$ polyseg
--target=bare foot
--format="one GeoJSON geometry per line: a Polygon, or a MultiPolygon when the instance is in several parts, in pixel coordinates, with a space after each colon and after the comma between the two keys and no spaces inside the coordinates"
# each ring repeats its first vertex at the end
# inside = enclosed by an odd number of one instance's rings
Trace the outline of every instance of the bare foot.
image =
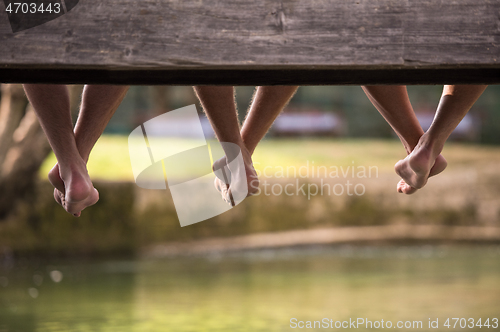
{"type": "Polygon", "coordinates": [[[54,193],[53,193],[55,201],[60,205],[63,206],[63,201],[65,189],[64,188],[64,183],[60,176],[59,171],[59,165],[55,163],[55,166],[49,171],[48,176],[49,181],[54,187],[54,193]]]}
{"type": "MultiPolygon", "coordinates": [[[[435,176],[436,175],[442,172],[447,166],[447,162],[443,156],[442,155],[438,155],[429,173],[429,177],[435,176]]],[[[403,193],[409,195],[415,193],[418,189],[411,186],[406,183],[405,180],[401,179],[398,184],[397,186],[397,190],[399,193],[403,193]]]]}
{"type": "Polygon", "coordinates": [[[98,191],[93,186],[84,165],[73,165],[70,171],[61,172],[58,164],[56,164],[49,173],[48,176],[49,180],[54,187],[54,198],[66,211],[77,217],[81,216],[81,211],[87,207],[93,205],[98,201],[99,197],[98,191]]]}
{"type": "MultiPolygon", "coordinates": [[[[248,191],[248,196],[254,195],[258,192],[259,184],[259,180],[256,172],[253,166],[250,154],[246,148],[241,149],[244,164],[245,168],[247,185],[248,191]]],[[[221,193],[222,199],[233,206],[235,205],[231,193],[231,185],[226,183],[231,183],[231,174],[226,174],[226,172],[222,172],[224,177],[225,177],[224,181],[218,177],[214,180],[214,185],[217,190],[221,193]]],[[[213,170],[224,170],[224,168],[227,164],[227,159],[228,158],[224,157],[215,161],[212,167],[213,170]]],[[[233,177],[236,179],[237,177],[233,177]]]]}
{"type": "Polygon", "coordinates": [[[407,184],[414,188],[419,189],[423,187],[427,182],[431,170],[441,150],[424,143],[424,134],[415,148],[406,158],[397,162],[395,166],[396,171],[407,184]]]}

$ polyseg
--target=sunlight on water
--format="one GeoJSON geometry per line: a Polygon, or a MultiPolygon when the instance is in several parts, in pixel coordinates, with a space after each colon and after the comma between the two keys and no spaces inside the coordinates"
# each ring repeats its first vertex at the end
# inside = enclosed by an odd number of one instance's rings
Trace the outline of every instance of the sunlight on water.
{"type": "Polygon", "coordinates": [[[425,331],[429,320],[439,319],[441,326],[447,317],[480,318],[492,318],[500,316],[500,247],[353,247],[345,246],[332,248],[285,249],[199,257],[185,257],[156,260],[90,262],[83,263],[69,262],[49,265],[34,261],[6,262],[0,266],[0,331],[235,331],[271,331],[316,330],[291,328],[290,319],[295,318],[299,321],[318,321],[324,318],[340,321],[361,318],[372,320],[412,321],[421,320],[425,331]]]}

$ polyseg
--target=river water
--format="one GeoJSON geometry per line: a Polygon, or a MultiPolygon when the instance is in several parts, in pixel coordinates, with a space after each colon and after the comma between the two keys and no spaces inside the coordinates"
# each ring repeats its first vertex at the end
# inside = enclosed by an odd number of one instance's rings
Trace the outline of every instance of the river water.
{"type": "Polygon", "coordinates": [[[418,330],[447,331],[495,331],[494,319],[500,319],[500,246],[379,246],[373,247],[335,246],[253,251],[227,254],[209,254],[202,256],[153,259],[75,261],[41,261],[37,260],[5,261],[0,266],[0,331],[198,331],[323,331],[344,329],[353,329],[353,324],[346,328],[346,323],[359,322],[358,330],[379,330],[390,322],[394,331],[418,330]],[[429,323],[437,321],[438,329],[429,329],[429,323]],[[480,318],[480,326],[488,319],[489,328],[476,326],[480,318]],[[421,321],[409,329],[403,325],[421,321]],[[450,317],[450,328],[443,326],[450,317]]]}

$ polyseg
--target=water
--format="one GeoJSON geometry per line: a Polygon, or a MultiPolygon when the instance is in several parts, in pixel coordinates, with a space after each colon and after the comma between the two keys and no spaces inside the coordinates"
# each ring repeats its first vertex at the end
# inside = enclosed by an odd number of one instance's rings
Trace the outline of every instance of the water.
{"type": "MultiPolygon", "coordinates": [[[[251,331],[338,330],[334,328],[292,328],[290,319],[296,318],[295,322],[320,321],[326,318],[334,323],[361,318],[379,322],[422,321],[421,331],[428,331],[429,318],[433,321],[439,318],[439,330],[454,330],[443,326],[447,318],[485,319],[500,318],[500,247],[445,247],[435,246],[413,247],[352,247],[346,246],[259,251],[221,255],[214,254],[200,257],[184,257],[154,260],[73,262],[44,264],[33,261],[0,264],[0,331],[229,331],[251,331]]],[[[498,330],[479,327],[460,329],[458,323],[455,330],[479,331],[498,330]]],[[[418,329],[393,328],[394,331],[418,329]]],[[[359,330],[371,330],[363,325],[359,330]]]]}

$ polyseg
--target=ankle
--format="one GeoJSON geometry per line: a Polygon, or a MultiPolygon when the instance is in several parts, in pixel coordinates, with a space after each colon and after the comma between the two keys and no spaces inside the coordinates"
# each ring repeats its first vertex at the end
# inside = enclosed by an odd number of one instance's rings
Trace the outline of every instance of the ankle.
{"type": "Polygon", "coordinates": [[[77,177],[84,177],[85,174],[88,174],[87,171],[86,165],[84,161],[80,159],[81,160],[73,161],[70,163],[65,163],[63,164],[59,163],[59,172],[62,179],[66,181],[66,180],[70,180],[76,176],[77,177]]]}
{"type": "MultiPolygon", "coordinates": [[[[245,137],[242,133],[242,142],[244,149],[251,155],[249,156],[253,155],[255,149],[255,145],[253,144],[252,143],[250,139],[245,139],[245,137]]],[[[242,148],[241,145],[240,148],[242,148]]]]}
{"type": "Polygon", "coordinates": [[[84,140],[78,140],[78,137],[76,142],[78,151],[79,154],[84,163],[87,164],[91,151],[91,149],[87,149],[86,146],[90,145],[88,143],[86,144],[82,141],[84,140]]]}
{"type": "Polygon", "coordinates": [[[441,152],[443,148],[443,144],[442,144],[436,139],[427,133],[425,133],[420,139],[417,145],[417,148],[429,151],[433,157],[437,157],[441,152]]]}
{"type": "Polygon", "coordinates": [[[424,133],[423,132],[419,135],[412,135],[411,138],[407,139],[404,137],[400,136],[400,140],[402,143],[408,155],[418,146],[421,139],[424,133]]]}
{"type": "Polygon", "coordinates": [[[237,143],[237,144],[240,150],[242,155],[245,160],[251,157],[252,153],[249,150],[243,140],[237,143]]]}

